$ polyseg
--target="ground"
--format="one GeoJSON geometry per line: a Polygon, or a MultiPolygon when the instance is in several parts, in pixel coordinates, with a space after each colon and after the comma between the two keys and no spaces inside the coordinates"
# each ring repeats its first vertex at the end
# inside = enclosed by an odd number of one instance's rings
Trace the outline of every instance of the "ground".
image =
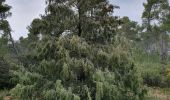
{"type": "Polygon", "coordinates": [[[156,88],[148,88],[148,92],[147,99],[145,100],[170,100],[170,89],[166,89],[156,88]]]}
{"type": "MultiPolygon", "coordinates": [[[[146,100],[170,100],[170,88],[166,89],[168,88],[165,89],[153,87],[151,88],[152,87],[148,87],[148,94],[146,98],[146,100]]],[[[18,100],[16,99],[10,99],[13,97],[9,96],[7,95],[9,95],[9,91],[7,90],[3,90],[5,91],[0,91],[0,100],[18,100]]]]}

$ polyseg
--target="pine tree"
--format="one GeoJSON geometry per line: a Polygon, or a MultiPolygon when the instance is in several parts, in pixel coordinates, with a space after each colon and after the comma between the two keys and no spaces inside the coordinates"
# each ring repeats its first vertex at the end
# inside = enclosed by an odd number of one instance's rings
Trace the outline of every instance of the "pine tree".
{"type": "Polygon", "coordinates": [[[124,17],[120,19],[122,24],[118,26],[121,28],[118,29],[119,35],[123,36],[132,41],[136,41],[134,42],[139,41],[141,40],[140,32],[141,28],[138,24],[137,22],[133,21],[131,21],[128,17],[124,17]]]}
{"type": "Polygon", "coordinates": [[[8,37],[9,34],[8,34],[10,30],[9,25],[7,21],[6,19],[5,21],[6,17],[7,17],[11,14],[10,13],[9,11],[11,7],[7,5],[3,2],[5,2],[5,0],[1,0],[0,3],[0,32],[1,30],[0,35],[1,35],[0,40],[0,87],[3,88],[8,86],[9,84],[9,77],[10,79],[9,72],[9,66],[6,60],[5,59],[5,55],[9,52],[8,43],[9,37],[8,39],[9,35],[8,37]]]}
{"type": "Polygon", "coordinates": [[[10,15],[12,14],[9,12],[9,11],[11,7],[3,2],[7,1],[5,0],[1,0],[0,3],[0,19],[4,19],[10,15]]]}
{"type": "Polygon", "coordinates": [[[17,86],[12,90],[12,94],[19,97],[21,99],[36,99],[36,98],[48,100],[58,99],[65,100],[76,100],[76,98],[84,100],[105,100],[106,97],[109,100],[117,99],[120,100],[126,100],[127,97],[130,100],[135,100],[142,99],[143,95],[143,90],[135,68],[133,61],[129,58],[130,56],[127,50],[129,48],[121,48],[126,47],[124,42],[121,44],[117,44],[123,39],[118,39],[117,43],[108,45],[109,46],[104,46],[100,45],[101,47],[97,46],[89,45],[86,41],[81,38],[77,36],[64,37],[54,41],[50,38],[41,40],[38,44],[36,50],[36,55],[32,55],[35,61],[37,61],[36,64],[30,64],[29,67],[20,67],[19,71],[15,71],[15,75],[19,77],[19,82],[17,86]],[[107,61],[103,61],[104,58],[107,61]]]}
{"type": "Polygon", "coordinates": [[[34,29],[35,33],[33,34],[39,34],[55,36],[59,37],[60,36],[66,33],[67,34],[75,34],[81,37],[83,37],[87,40],[93,42],[100,42],[102,43],[104,41],[108,42],[112,40],[114,38],[115,34],[115,30],[116,30],[119,23],[118,17],[113,16],[112,14],[114,9],[119,7],[109,4],[109,1],[105,0],[97,0],[93,1],[89,0],[66,0],[62,1],[50,0],[46,0],[47,5],[46,10],[46,14],[41,17],[41,19],[35,19],[32,23],[38,26],[30,26],[29,29],[34,28],[40,29],[39,30],[38,32],[34,29]]]}
{"type": "Polygon", "coordinates": [[[111,15],[115,6],[111,5],[107,0],[93,0],[95,1],[87,0],[47,0],[46,14],[39,19],[35,19],[28,28],[29,30],[29,37],[25,39],[21,39],[22,44],[28,43],[29,46],[24,46],[32,53],[30,53],[24,57],[29,61],[34,61],[26,64],[19,65],[18,69],[13,72],[15,78],[18,82],[16,86],[11,90],[11,94],[17,97],[22,100],[34,100],[38,99],[43,100],[128,100],[143,100],[144,94],[144,90],[142,86],[141,81],[138,76],[136,72],[136,68],[130,53],[129,41],[124,38],[114,37],[115,33],[114,31],[117,27],[118,23],[118,19],[111,15]]]}
{"type": "Polygon", "coordinates": [[[145,33],[145,37],[144,41],[146,41],[147,49],[151,50],[152,49],[152,45],[155,43],[159,44],[161,45],[157,47],[161,49],[159,50],[157,51],[160,51],[160,58],[163,63],[166,60],[167,56],[167,41],[166,37],[168,36],[167,34],[167,30],[164,30],[160,27],[165,25],[164,24],[165,22],[169,22],[167,20],[170,12],[169,7],[169,5],[168,0],[147,0],[147,3],[144,3],[144,6],[145,10],[144,10],[142,18],[143,18],[143,26],[148,30],[145,33]],[[157,40],[158,38],[159,42],[157,40]],[[155,30],[156,28],[156,32],[155,30]],[[157,28],[158,27],[160,28],[157,28]]]}

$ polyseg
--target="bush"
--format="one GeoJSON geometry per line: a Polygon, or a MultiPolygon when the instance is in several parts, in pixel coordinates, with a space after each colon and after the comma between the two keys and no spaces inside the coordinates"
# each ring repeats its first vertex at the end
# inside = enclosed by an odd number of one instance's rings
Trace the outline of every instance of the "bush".
{"type": "MultiPolygon", "coordinates": [[[[13,72],[19,78],[19,82],[15,88],[11,90],[12,95],[19,97],[22,100],[38,99],[45,100],[54,100],[52,99],[66,100],[125,100],[142,100],[144,97],[144,90],[140,79],[137,73],[135,64],[134,64],[131,56],[129,53],[127,46],[123,46],[125,43],[120,44],[100,45],[93,45],[86,43],[83,39],[76,36],[67,38],[67,37],[60,38],[59,40],[54,41],[50,39],[46,41],[41,40],[37,47],[37,54],[36,52],[33,58],[37,61],[37,64],[30,64],[30,66],[21,66],[19,71],[13,72]]],[[[116,41],[120,41],[120,39],[116,41]]]]}
{"type": "Polygon", "coordinates": [[[160,63],[156,61],[150,62],[145,61],[143,62],[137,62],[137,63],[139,74],[140,72],[143,79],[144,84],[149,86],[156,87],[168,87],[170,86],[169,81],[170,83],[170,78],[168,78],[168,65],[164,65],[164,66],[160,64],[160,63]]]}
{"type": "Polygon", "coordinates": [[[1,57],[0,58],[0,87],[1,89],[9,86],[10,75],[9,74],[9,66],[5,60],[1,57]]]}
{"type": "Polygon", "coordinates": [[[161,85],[162,77],[161,73],[161,69],[158,63],[154,64],[156,63],[146,63],[146,62],[142,64],[141,64],[140,68],[141,67],[140,71],[142,71],[142,76],[144,83],[148,85],[149,86],[160,86],[161,85]]]}
{"type": "Polygon", "coordinates": [[[0,100],[5,100],[3,99],[5,96],[9,96],[9,90],[3,89],[4,90],[0,90],[0,100]]]}

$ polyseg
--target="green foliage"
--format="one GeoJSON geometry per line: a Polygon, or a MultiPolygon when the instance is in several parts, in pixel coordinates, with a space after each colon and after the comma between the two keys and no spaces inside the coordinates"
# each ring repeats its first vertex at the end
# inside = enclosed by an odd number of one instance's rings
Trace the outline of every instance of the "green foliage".
{"type": "Polygon", "coordinates": [[[143,36],[144,49],[148,52],[154,52],[152,51],[160,52],[160,58],[162,63],[165,63],[167,59],[168,51],[167,46],[168,48],[169,37],[168,39],[169,35],[166,33],[169,31],[167,27],[168,27],[169,23],[169,16],[170,12],[169,8],[170,8],[168,1],[169,0],[147,0],[147,2],[143,4],[145,9],[144,9],[142,17],[143,21],[143,25],[142,25],[144,30],[142,38],[143,36]]]}
{"type": "Polygon", "coordinates": [[[87,0],[65,0],[61,1],[51,0],[46,0],[47,7],[46,8],[46,14],[44,15],[39,19],[34,19],[32,23],[28,28],[30,33],[29,32],[29,36],[33,38],[33,34],[40,35],[45,36],[43,35],[48,35],[58,37],[62,35],[73,34],[75,34],[81,37],[84,37],[87,41],[94,42],[106,43],[111,41],[115,35],[115,30],[116,30],[119,23],[118,17],[116,17],[112,16],[113,10],[120,7],[110,4],[108,0],[93,0],[95,1],[87,0]]]}
{"type": "Polygon", "coordinates": [[[8,11],[12,8],[8,5],[3,3],[7,0],[1,0],[0,3],[0,11],[1,15],[0,16],[0,20],[3,19],[4,19],[8,16],[12,14],[8,11]]]}
{"type": "Polygon", "coordinates": [[[163,78],[162,80],[163,76],[161,73],[161,71],[160,64],[158,63],[142,63],[144,64],[140,64],[140,68],[142,71],[142,77],[144,81],[144,83],[148,85],[149,86],[159,86],[163,85],[163,78]]]}
{"type": "Polygon", "coordinates": [[[1,57],[0,60],[0,89],[1,89],[8,86],[9,84],[10,75],[9,74],[9,66],[5,60],[1,57]]]}
{"type": "Polygon", "coordinates": [[[127,100],[141,100],[144,96],[141,82],[138,77],[135,66],[134,65],[132,59],[128,58],[131,56],[128,52],[127,48],[122,48],[127,46],[122,42],[123,45],[114,43],[116,44],[93,46],[95,45],[89,45],[84,39],[77,36],[72,36],[70,37],[62,37],[59,39],[53,40],[48,37],[41,40],[37,45],[36,52],[33,58],[38,62],[35,65],[31,64],[27,67],[21,67],[20,70],[13,72],[19,79],[19,83],[11,92],[13,95],[25,100],[36,99],[52,100],[56,99],[63,100],[94,100],[92,99],[99,100],[105,100],[107,97],[107,100],[126,100],[126,98],[130,98],[127,100]],[[106,61],[101,60],[106,58],[106,61]]]}
{"type": "Polygon", "coordinates": [[[9,96],[9,90],[3,89],[4,90],[0,90],[0,100],[4,100],[5,95],[6,96],[9,96]]]}
{"type": "Polygon", "coordinates": [[[169,80],[167,74],[168,76],[168,71],[169,65],[167,61],[167,65],[164,65],[160,63],[160,59],[158,54],[156,53],[149,54],[141,50],[137,51],[134,50],[134,55],[135,59],[134,57],[136,63],[138,67],[138,73],[140,73],[142,77],[144,84],[148,86],[157,87],[162,87],[166,88],[169,87],[169,80]]]}
{"type": "Polygon", "coordinates": [[[122,23],[120,26],[119,31],[118,29],[119,35],[121,35],[125,37],[130,40],[135,41],[135,42],[140,40],[141,38],[140,33],[139,33],[141,29],[140,28],[140,27],[137,22],[133,21],[131,21],[128,17],[124,17],[120,19],[122,23]]]}
{"type": "MultiPolygon", "coordinates": [[[[12,96],[19,98],[21,100],[143,100],[146,91],[143,86],[142,81],[138,73],[137,66],[141,69],[152,65],[151,69],[143,70],[141,74],[144,80],[148,84],[162,84],[162,78],[158,69],[152,70],[154,65],[140,63],[144,61],[142,55],[137,57],[134,62],[133,56],[134,52],[131,43],[136,41],[139,37],[142,40],[140,32],[141,28],[136,22],[130,21],[128,17],[122,18],[123,24],[119,25],[121,23],[118,17],[112,16],[113,10],[119,7],[109,4],[109,0],[46,0],[47,7],[45,15],[43,15],[38,19],[34,19],[30,26],[28,28],[29,33],[27,38],[20,38],[20,42],[16,43],[12,40],[10,32],[11,30],[7,21],[3,20],[0,25],[3,31],[2,39],[0,39],[0,49],[1,50],[0,55],[4,55],[12,67],[11,71],[12,77],[10,81],[16,85],[10,92],[12,96]],[[5,47],[12,46],[8,44],[9,40],[11,42],[13,47],[16,52],[17,58],[15,61],[14,58],[8,59],[12,56],[6,56],[6,51],[9,55],[13,54],[8,52],[9,48],[5,47]],[[138,61],[136,65],[135,61],[142,59],[142,61],[138,61]],[[116,35],[116,33],[121,33],[121,35],[116,35]],[[14,48],[17,44],[18,49],[14,48]]],[[[148,6],[150,5],[144,4],[145,8],[146,8],[143,15],[143,19],[148,22],[148,13],[152,12],[148,6]]],[[[159,12],[153,12],[155,14],[149,18],[165,18],[161,16],[157,16],[159,12]]],[[[10,72],[5,72],[8,76],[10,72]]],[[[139,44],[134,43],[135,46],[139,44]]],[[[164,8],[164,5],[160,6],[164,8]]]]}

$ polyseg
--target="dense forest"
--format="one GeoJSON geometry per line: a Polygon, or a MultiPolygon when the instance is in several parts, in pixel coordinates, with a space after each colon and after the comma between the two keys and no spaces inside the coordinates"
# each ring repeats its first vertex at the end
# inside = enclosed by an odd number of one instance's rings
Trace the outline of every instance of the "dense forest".
{"type": "Polygon", "coordinates": [[[169,54],[170,48],[170,6],[168,0],[147,0],[143,5],[144,9],[141,17],[142,23],[140,24],[132,20],[126,16],[123,17],[113,16],[115,9],[122,9],[117,5],[112,4],[107,0],[44,0],[46,4],[45,14],[40,16],[39,18],[35,18],[27,28],[28,30],[28,38],[20,37],[20,40],[15,41],[12,36],[12,28],[6,19],[12,15],[11,6],[7,4],[5,0],[0,0],[0,100],[170,100],[170,58],[169,54]]]}

